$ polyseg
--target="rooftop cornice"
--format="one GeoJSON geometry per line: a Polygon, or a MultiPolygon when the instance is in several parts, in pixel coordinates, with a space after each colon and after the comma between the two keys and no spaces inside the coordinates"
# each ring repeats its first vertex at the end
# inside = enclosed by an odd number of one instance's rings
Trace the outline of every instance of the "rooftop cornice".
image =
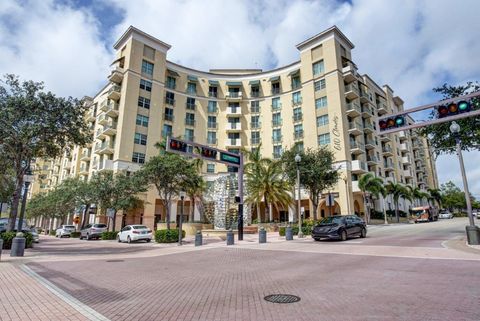
{"type": "Polygon", "coordinates": [[[132,26],[130,26],[119,39],[115,43],[113,47],[117,50],[121,49],[129,38],[133,37],[134,38],[139,38],[148,45],[152,46],[154,48],[163,52],[167,52],[172,46],[144,32],[139,29],[132,26]]]}
{"type": "Polygon", "coordinates": [[[354,44],[342,33],[338,27],[334,25],[335,26],[333,26],[302,42],[296,45],[296,48],[301,51],[305,48],[315,43],[325,39],[326,38],[332,34],[332,33],[336,35],[340,38],[352,49],[354,48],[354,44]]]}

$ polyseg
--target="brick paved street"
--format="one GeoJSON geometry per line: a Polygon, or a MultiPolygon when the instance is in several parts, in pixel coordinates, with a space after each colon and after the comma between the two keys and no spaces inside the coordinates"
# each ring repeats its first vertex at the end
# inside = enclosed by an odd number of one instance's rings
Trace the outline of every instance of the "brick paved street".
{"type": "MultiPolygon", "coordinates": [[[[29,261],[12,260],[7,264],[2,262],[1,268],[23,262],[35,272],[88,307],[98,313],[96,320],[103,317],[115,320],[480,320],[480,251],[466,247],[458,238],[463,236],[464,220],[450,222],[443,221],[433,224],[381,226],[371,228],[367,239],[353,239],[346,242],[315,242],[309,239],[286,242],[272,236],[268,244],[245,241],[232,247],[226,247],[223,242],[215,242],[203,247],[145,244],[128,245],[111,242],[81,242],[77,240],[64,240],[50,239],[31,253],[29,261]],[[289,304],[277,304],[264,301],[264,295],[286,293],[302,297],[300,302],[289,304]],[[92,251],[84,250],[77,255],[60,250],[62,242],[72,249],[91,247],[92,251]],[[453,249],[441,245],[454,244],[453,249]]],[[[65,320],[61,311],[51,315],[50,320],[65,320]]],[[[59,298],[49,294],[47,302],[57,302],[59,298]]],[[[40,305],[47,313],[52,305],[40,305]]],[[[57,309],[69,305],[53,303],[57,309]]],[[[69,317],[84,317],[74,313],[69,317]]]]}

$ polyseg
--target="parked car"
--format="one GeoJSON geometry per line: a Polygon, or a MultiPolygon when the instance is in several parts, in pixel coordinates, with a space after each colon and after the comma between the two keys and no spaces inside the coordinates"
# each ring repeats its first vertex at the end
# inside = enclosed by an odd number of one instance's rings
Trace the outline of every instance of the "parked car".
{"type": "Polygon", "coordinates": [[[73,225],[61,225],[60,227],[56,229],[55,236],[56,237],[61,237],[59,238],[66,237],[70,237],[72,232],[75,232],[75,226],[73,225]]]}
{"type": "Polygon", "coordinates": [[[362,219],[355,215],[339,215],[335,216],[327,217],[318,222],[320,223],[314,227],[312,231],[312,238],[317,241],[321,240],[322,238],[335,239],[339,239],[344,241],[353,236],[358,236],[362,238],[365,238],[367,234],[367,230],[365,222],[362,219]]]}
{"type": "Polygon", "coordinates": [[[439,219],[453,219],[453,214],[448,211],[440,211],[439,215],[439,219]]]}
{"type": "Polygon", "coordinates": [[[130,243],[133,241],[137,241],[144,240],[149,243],[152,239],[152,230],[147,227],[143,225],[127,225],[117,234],[117,238],[118,242],[125,242],[130,243]]]}
{"type": "MultiPolygon", "coordinates": [[[[7,230],[9,222],[9,218],[0,218],[0,233],[4,232],[7,230]]],[[[22,229],[22,231],[28,231],[28,225],[26,220],[23,220],[22,229]]],[[[15,232],[16,231],[18,226],[19,220],[17,217],[14,227],[15,232]]]]}
{"type": "Polygon", "coordinates": [[[87,224],[80,232],[80,239],[84,239],[85,238],[88,240],[93,239],[97,239],[101,238],[101,234],[107,230],[107,224],[96,223],[94,224],[87,224]]]}
{"type": "Polygon", "coordinates": [[[33,238],[33,240],[35,243],[39,243],[39,236],[38,232],[36,228],[31,228],[29,231],[31,234],[33,238]]]}

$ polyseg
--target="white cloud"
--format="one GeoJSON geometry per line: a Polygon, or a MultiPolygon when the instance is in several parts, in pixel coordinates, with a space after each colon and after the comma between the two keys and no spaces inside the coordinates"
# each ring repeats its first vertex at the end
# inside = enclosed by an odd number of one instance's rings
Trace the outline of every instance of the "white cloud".
{"type": "MultiPolygon", "coordinates": [[[[168,59],[196,69],[205,70],[212,68],[273,68],[299,60],[296,44],[334,24],[338,25],[354,44],[353,59],[363,73],[367,73],[381,85],[387,83],[406,101],[406,108],[431,101],[432,97],[431,89],[447,81],[452,85],[480,79],[480,65],[477,60],[480,55],[480,21],[477,17],[480,2],[475,0],[452,1],[354,0],[350,3],[333,0],[318,1],[260,0],[241,0],[231,1],[215,0],[149,1],[109,0],[109,4],[117,7],[124,12],[123,20],[111,30],[99,30],[101,16],[95,16],[95,7],[79,10],[52,0],[22,2],[11,0],[2,0],[0,7],[0,73],[13,72],[27,79],[45,80],[49,88],[62,95],[93,95],[106,81],[113,42],[131,24],[172,45],[168,59]],[[109,43],[101,43],[104,38],[110,39],[109,43]]],[[[473,192],[480,195],[480,174],[473,159],[478,159],[479,153],[466,153],[465,158],[473,192]]],[[[460,172],[452,172],[450,157],[439,157],[438,170],[441,182],[452,179],[461,187],[460,172]]]]}
{"type": "Polygon", "coordinates": [[[95,94],[108,75],[111,55],[100,40],[97,22],[88,12],[74,9],[48,1],[16,2],[3,0],[0,9],[0,74],[11,73],[20,75],[22,79],[30,79],[38,81],[45,81],[47,88],[62,96],[70,96],[80,97],[95,94]]]}

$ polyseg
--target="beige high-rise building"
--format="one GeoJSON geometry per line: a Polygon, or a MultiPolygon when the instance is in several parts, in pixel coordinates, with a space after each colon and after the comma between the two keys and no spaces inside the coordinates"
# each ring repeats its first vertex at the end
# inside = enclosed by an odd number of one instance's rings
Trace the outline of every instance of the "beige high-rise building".
{"type": "MultiPolygon", "coordinates": [[[[94,141],[90,146],[73,148],[61,159],[52,161],[45,169],[48,173],[44,187],[52,186],[67,177],[78,176],[88,179],[95,171],[110,170],[137,171],[148,158],[159,153],[153,145],[169,135],[235,152],[243,148],[250,150],[260,146],[263,157],[279,158],[283,151],[297,144],[301,148],[314,148],[327,145],[335,152],[336,166],[341,167],[342,178],[330,192],[338,193],[334,206],[328,207],[323,199],[318,209],[319,216],[364,212],[363,198],[358,186],[359,177],[368,172],[389,181],[415,186],[424,189],[438,186],[435,166],[426,140],[409,131],[377,136],[376,131],[376,117],[404,110],[403,102],[388,85],[380,86],[366,74],[359,74],[351,52],[354,46],[337,27],[330,28],[298,44],[299,57],[297,61],[274,70],[264,71],[257,69],[229,69],[200,71],[168,61],[167,55],[171,46],[131,26],[113,46],[117,52],[112,71],[104,88],[94,97],[87,101],[90,107],[86,120],[91,124],[94,141]]],[[[129,213],[123,223],[142,223],[151,226],[165,217],[165,210],[160,203],[156,190],[152,188],[147,194],[145,208],[129,213]]],[[[228,171],[225,165],[205,162],[204,173],[211,175],[228,171]]],[[[279,210],[274,208],[273,220],[292,220],[294,208],[279,210]]],[[[312,207],[305,192],[301,200],[307,216],[311,216],[312,207]]],[[[176,217],[177,202],[173,201],[172,205],[172,220],[176,217]]],[[[393,203],[387,198],[384,207],[393,209],[393,203]]],[[[400,203],[400,209],[406,211],[411,204],[400,203]]],[[[382,211],[383,202],[377,202],[376,209],[382,211]]]]}

